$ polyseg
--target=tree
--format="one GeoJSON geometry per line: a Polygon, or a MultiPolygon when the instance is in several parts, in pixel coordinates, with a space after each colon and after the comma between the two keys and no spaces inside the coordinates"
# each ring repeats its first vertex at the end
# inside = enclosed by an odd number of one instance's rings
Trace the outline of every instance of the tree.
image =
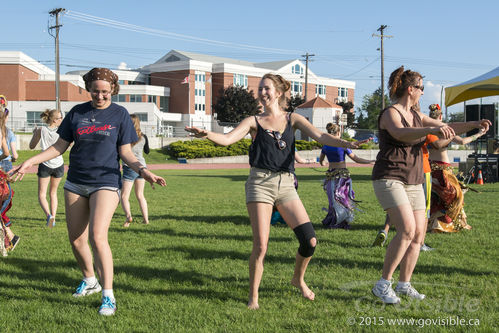
{"type": "MultiPolygon", "coordinates": [[[[382,105],[381,100],[381,88],[378,88],[373,94],[364,96],[363,101],[361,107],[356,110],[359,114],[357,120],[357,127],[361,129],[377,129],[377,122],[379,114],[380,114],[382,105]]],[[[389,105],[390,103],[388,96],[384,94],[385,101],[385,105],[389,105]]]]}
{"type": "Polygon", "coordinates": [[[294,112],[296,108],[297,107],[302,104],[306,102],[305,101],[300,95],[294,95],[296,96],[291,96],[291,98],[287,99],[287,106],[286,111],[289,112],[294,112]]]}
{"type": "Polygon", "coordinates": [[[464,112],[457,112],[459,113],[455,113],[449,114],[449,117],[448,122],[464,122],[464,112]]]}
{"type": "Polygon", "coordinates": [[[347,123],[346,127],[350,128],[354,126],[353,125],[355,120],[355,113],[350,111],[354,106],[353,102],[349,101],[346,102],[340,102],[336,104],[340,106],[341,106],[344,114],[347,114],[347,123]]]}
{"type": "Polygon", "coordinates": [[[213,106],[213,110],[217,115],[217,119],[219,122],[238,123],[247,117],[260,113],[260,109],[261,107],[253,94],[253,91],[249,91],[245,88],[241,86],[230,86],[224,90],[222,95],[213,106]]]}

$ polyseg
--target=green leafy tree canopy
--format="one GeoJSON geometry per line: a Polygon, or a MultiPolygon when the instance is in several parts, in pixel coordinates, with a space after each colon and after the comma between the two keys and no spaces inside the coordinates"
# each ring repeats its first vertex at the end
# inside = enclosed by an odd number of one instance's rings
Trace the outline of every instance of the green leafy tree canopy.
{"type": "Polygon", "coordinates": [[[297,107],[305,102],[304,98],[303,98],[299,95],[294,95],[296,96],[291,96],[291,97],[287,99],[287,106],[286,111],[289,112],[294,112],[297,107]]]}
{"type": "MultiPolygon", "coordinates": [[[[369,95],[365,95],[360,108],[356,108],[359,115],[357,119],[357,127],[361,129],[377,129],[377,123],[378,117],[381,111],[382,106],[381,93],[381,88],[378,88],[374,93],[369,95]]],[[[387,95],[384,95],[386,107],[391,104],[387,95]]]]}
{"type": "Polygon", "coordinates": [[[260,113],[261,107],[253,94],[253,91],[249,91],[245,88],[240,86],[230,86],[224,90],[222,95],[213,106],[213,110],[217,115],[217,119],[219,122],[238,123],[247,117],[260,113]]]}

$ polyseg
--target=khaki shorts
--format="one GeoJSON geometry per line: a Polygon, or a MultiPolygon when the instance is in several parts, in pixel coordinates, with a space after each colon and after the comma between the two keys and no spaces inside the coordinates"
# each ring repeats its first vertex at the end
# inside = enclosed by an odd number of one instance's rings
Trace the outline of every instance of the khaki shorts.
{"type": "Polygon", "coordinates": [[[259,202],[268,203],[272,205],[278,205],[288,201],[300,199],[294,186],[294,175],[290,172],[273,172],[269,170],[252,167],[247,181],[245,185],[246,193],[246,203],[253,202],[259,202]]]}
{"type": "Polygon", "coordinates": [[[426,206],[426,201],[422,185],[407,185],[398,180],[390,179],[381,179],[373,181],[373,186],[376,197],[384,210],[406,204],[410,204],[413,211],[421,210],[425,210],[426,206]]]}

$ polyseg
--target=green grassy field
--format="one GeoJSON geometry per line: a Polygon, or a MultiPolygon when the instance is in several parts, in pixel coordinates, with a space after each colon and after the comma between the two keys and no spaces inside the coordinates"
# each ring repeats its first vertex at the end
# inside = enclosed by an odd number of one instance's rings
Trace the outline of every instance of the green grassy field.
{"type": "MultiPolygon", "coordinates": [[[[14,205],[9,214],[14,222],[12,228],[21,238],[19,246],[6,258],[0,257],[0,327],[5,331],[70,332],[74,331],[149,332],[189,331],[194,332],[311,332],[404,331],[462,331],[466,330],[490,332],[498,330],[498,220],[497,215],[499,184],[489,184],[479,187],[481,193],[468,192],[465,197],[468,220],[474,229],[451,235],[427,234],[427,243],[437,250],[421,254],[413,279],[413,285],[428,297],[420,303],[403,298],[401,306],[384,306],[371,295],[372,284],[380,277],[385,248],[371,248],[370,244],[384,221],[384,214],[373,194],[370,178],[370,168],[351,168],[357,198],[362,202],[351,230],[325,230],[320,223],[325,214],[322,208],[327,206],[327,198],[321,187],[322,173],[312,169],[298,169],[299,193],[315,226],[319,243],[306,275],[307,282],[316,294],[316,301],[305,301],[289,282],[292,275],[297,244],[294,234],[288,227],[272,226],[264,274],[260,289],[260,311],[246,310],[248,290],[248,260],[252,243],[251,232],[244,202],[244,184],[249,170],[184,170],[158,171],[168,182],[168,188],[146,189],[150,210],[150,225],[135,223],[128,229],[123,229],[124,215],[119,206],[109,232],[115,267],[114,287],[119,309],[114,317],[103,318],[97,314],[101,296],[96,294],[80,299],[70,297],[81,278],[68,242],[64,219],[62,185],[60,189],[60,205],[56,227],[50,230],[45,227],[45,220],[36,198],[36,175],[27,175],[23,181],[14,184],[15,194],[14,205]],[[415,320],[403,324],[394,320],[415,320]]],[[[132,211],[139,215],[137,203],[132,199],[132,211]]]]}

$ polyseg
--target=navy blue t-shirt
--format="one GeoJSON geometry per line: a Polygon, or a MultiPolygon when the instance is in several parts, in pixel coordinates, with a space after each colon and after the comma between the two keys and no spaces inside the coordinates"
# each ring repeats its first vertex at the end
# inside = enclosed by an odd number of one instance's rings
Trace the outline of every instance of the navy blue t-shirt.
{"type": "Polygon", "coordinates": [[[106,109],[96,109],[88,102],[74,106],[66,116],[57,131],[61,139],[74,144],[70,152],[69,167],[67,178],[72,183],[94,186],[109,186],[121,188],[121,177],[119,159],[119,146],[139,141],[128,111],[123,107],[113,103],[106,109]]]}

